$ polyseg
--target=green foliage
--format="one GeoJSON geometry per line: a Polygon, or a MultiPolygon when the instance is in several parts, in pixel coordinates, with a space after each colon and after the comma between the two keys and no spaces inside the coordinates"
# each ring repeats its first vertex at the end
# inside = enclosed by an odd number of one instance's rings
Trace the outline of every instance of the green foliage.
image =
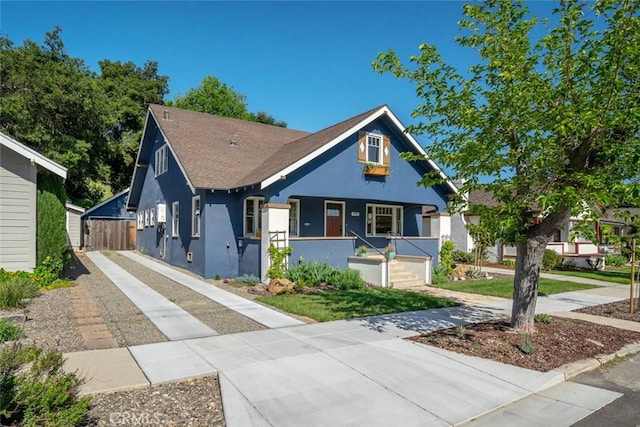
{"type": "Polygon", "coordinates": [[[21,337],[22,331],[22,327],[14,322],[7,321],[1,318],[0,319],[0,345],[8,341],[12,341],[16,340],[21,337]]]}
{"type": "Polygon", "coordinates": [[[365,283],[358,270],[348,268],[344,270],[332,267],[325,263],[315,262],[310,263],[302,263],[296,266],[291,266],[285,273],[285,277],[298,285],[298,290],[302,290],[308,286],[315,287],[323,284],[327,284],[341,290],[361,289],[365,287],[365,283]]]}
{"type": "Polygon", "coordinates": [[[605,266],[615,267],[619,267],[624,265],[628,263],[628,260],[626,256],[619,254],[609,254],[605,256],[605,266]]]}
{"type": "MultiPolygon", "coordinates": [[[[520,250],[530,252],[537,242],[549,241],[555,231],[586,206],[617,206],[640,199],[636,178],[640,169],[640,108],[637,95],[640,72],[640,4],[636,1],[597,0],[593,2],[562,1],[548,20],[532,16],[525,1],[488,0],[465,5],[456,42],[468,50],[475,63],[467,70],[459,70],[445,62],[435,46],[423,43],[405,66],[392,49],[379,54],[372,68],[381,73],[387,72],[415,84],[420,102],[412,114],[419,122],[406,131],[430,139],[429,157],[446,169],[455,170],[453,179],[466,178],[460,189],[461,195],[473,190],[485,190],[492,194],[495,203],[486,207],[492,229],[507,243],[521,243],[520,250]]],[[[513,327],[523,327],[532,321],[525,313],[536,302],[535,287],[529,285],[535,277],[522,277],[515,285],[519,290],[512,317],[513,327]]],[[[421,184],[428,187],[444,181],[437,170],[424,175],[421,184]]],[[[421,155],[404,154],[406,160],[424,160],[421,155]]],[[[466,201],[459,196],[453,202],[460,207],[466,201]]],[[[527,266],[533,276],[540,270],[527,266]]]]}
{"type": "Polygon", "coordinates": [[[505,266],[515,266],[515,259],[504,259],[500,261],[500,265],[501,264],[505,266]]]}
{"type": "Polygon", "coordinates": [[[447,276],[451,275],[453,268],[454,261],[453,258],[453,252],[455,249],[455,244],[451,241],[445,241],[442,245],[440,250],[439,257],[439,266],[441,266],[445,269],[447,276]]]}
{"type": "Polygon", "coordinates": [[[0,399],[0,424],[5,425],[32,425],[65,426],[77,425],[84,417],[88,411],[89,399],[85,397],[78,399],[77,390],[81,383],[74,373],[65,373],[63,369],[63,358],[60,353],[17,344],[0,346],[0,387],[2,391],[0,399]]]}
{"type": "Polygon", "coordinates": [[[292,248],[290,247],[281,250],[277,248],[272,244],[271,244],[268,250],[271,262],[271,266],[267,270],[267,277],[271,279],[277,279],[285,277],[286,265],[286,257],[292,253],[292,248]]]}
{"type": "Polygon", "coordinates": [[[258,301],[277,307],[286,312],[308,317],[321,322],[386,314],[457,306],[459,304],[451,300],[424,294],[387,288],[367,288],[363,289],[340,291],[258,297],[258,301]]]}
{"type": "Polygon", "coordinates": [[[328,283],[334,287],[340,290],[345,290],[362,289],[365,287],[365,283],[361,276],[360,271],[348,268],[343,270],[339,269],[334,269],[330,276],[328,283]]]}
{"type": "Polygon", "coordinates": [[[433,270],[432,277],[432,284],[435,285],[441,285],[449,282],[449,278],[450,274],[447,272],[447,268],[445,266],[441,265],[437,265],[433,270]]]}
{"type": "Polygon", "coordinates": [[[260,280],[257,276],[244,274],[244,275],[239,276],[234,279],[237,282],[243,283],[250,286],[254,286],[259,283],[260,283],[260,280]]]}
{"type": "Polygon", "coordinates": [[[216,274],[214,278],[214,280],[221,280],[221,276],[218,274],[216,274]]]}
{"type": "Polygon", "coordinates": [[[550,249],[545,249],[543,257],[542,262],[543,269],[547,270],[551,270],[562,263],[562,257],[556,252],[550,249]]]}
{"type": "Polygon", "coordinates": [[[66,223],[66,210],[63,204],[58,200],[54,194],[44,191],[38,191],[37,200],[37,241],[36,245],[37,259],[37,263],[50,262],[54,265],[58,265],[62,261],[67,248],[66,223]],[[51,261],[46,261],[47,257],[51,257],[51,261]]]}
{"type": "Polygon", "coordinates": [[[537,323],[550,324],[551,322],[551,318],[548,314],[544,313],[538,313],[540,314],[535,314],[534,318],[534,322],[537,323]]]}
{"type": "Polygon", "coordinates": [[[357,254],[362,255],[367,255],[368,253],[368,248],[364,245],[362,245],[358,248],[357,253],[357,254]]]}
{"type": "Polygon", "coordinates": [[[19,308],[24,307],[24,303],[23,300],[37,296],[38,292],[38,285],[32,279],[19,276],[15,276],[4,279],[0,282],[0,309],[19,308]]]}
{"type": "Polygon", "coordinates": [[[451,255],[454,263],[458,264],[459,263],[469,264],[474,262],[474,254],[469,252],[466,252],[458,250],[454,250],[451,255]]]}
{"type": "Polygon", "coordinates": [[[277,120],[265,112],[250,113],[247,108],[246,97],[213,76],[206,76],[197,88],[190,89],[186,94],[177,96],[173,101],[168,102],[168,105],[183,109],[218,115],[283,127],[287,126],[286,122],[277,120]]]}
{"type": "Polygon", "coordinates": [[[523,353],[527,355],[531,355],[536,352],[535,351],[535,346],[534,346],[531,334],[523,334],[522,339],[524,340],[516,347],[523,353]]]}

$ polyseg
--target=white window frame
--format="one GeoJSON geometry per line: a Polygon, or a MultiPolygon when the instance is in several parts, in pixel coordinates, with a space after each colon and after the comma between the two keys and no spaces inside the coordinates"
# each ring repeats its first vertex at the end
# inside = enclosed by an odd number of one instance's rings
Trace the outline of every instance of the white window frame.
{"type": "Polygon", "coordinates": [[[156,150],[155,155],[155,175],[156,177],[163,174],[163,173],[167,172],[168,168],[168,147],[166,143],[156,150]]]}
{"type": "Polygon", "coordinates": [[[201,215],[201,211],[200,196],[198,195],[192,197],[192,222],[191,220],[192,228],[192,237],[200,237],[200,230],[201,220],[200,222],[201,215]],[[197,204],[197,210],[196,207],[196,202],[197,204]]]}
{"type": "Polygon", "coordinates": [[[403,233],[404,219],[403,206],[399,205],[375,204],[366,204],[366,213],[365,232],[367,237],[377,237],[386,236],[386,233],[380,234],[376,234],[376,219],[377,217],[376,208],[392,208],[392,232],[402,235],[403,233]],[[371,231],[369,231],[369,223],[371,220],[371,231]],[[371,214],[371,218],[369,218],[369,214],[371,214]]]}
{"type": "Polygon", "coordinates": [[[291,205],[289,213],[289,235],[297,237],[300,233],[300,199],[289,199],[288,202],[291,205]],[[292,220],[296,220],[295,221],[294,227],[291,226],[292,220]],[[292,218],[292,213],[294,214],[294,218],[292,218]]]}
{"type": "Polygon", "coordinates": [[[148,209],[144,211],[144,227],[148,227],[149,225],[149,211],[148,209]]]}
{"type": "Polygon", "coordinates": [[[149,225],[150,227],[154,227],[155,225],[155,208],[151,208],[149,211],[149,225]]]}
{"type": "Polygon", "coordinates": [[[176,201],[172,203],[172,225],[171,236],[174,237],[179,237],[179,203],[180,202],[176,201]]]}
{"type": "Polygon", "coordinates": [[[346,232],[346,201],[326,200],[324,202],[323,218],[324,224],[324,237],[328,237],[327,234],[327,204],[342,204],[342,237],[344,237],[346,232]]]}
{"type": "Polygon", "coordinates": [[[258,196],[253,196],[245,198],[243,205],[243,235],[246,237],[255,237],[257,232],[261,227],[261,215],[260,202],[264,202],[264,197],[258,196]],[[253,224],[253,232],[248,232],[246,227],[247,223],[247,202],[250,200],[254,201],[252,210],[253,224]]]}
{"type": "Polygon", "coordinates": [[[138,211],[137,214],[137,228],[138,230],[142,230],[144,227],[144,212],[142,211],[138,211]]]}
{"type": "Polygon", "coordinates": [[[366,159],[367,163],[376,164],[382,164],[383,160],[384,138],[382,134],[374,133],[366,133],[366,159]],[[378,159],[371,159],[369,156],[369,147],[373,145],[372,142],[377,140],[378,146],[377,144],[378,150],[378,159]]]}

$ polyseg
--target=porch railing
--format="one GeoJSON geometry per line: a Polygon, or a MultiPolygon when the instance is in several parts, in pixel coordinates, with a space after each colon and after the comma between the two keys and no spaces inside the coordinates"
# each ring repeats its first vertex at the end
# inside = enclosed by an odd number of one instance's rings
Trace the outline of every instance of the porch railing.
{"type": "Polygon", "coordinates": [[[385,259],[389,259],[388,254],[384,253],[379,250],[368,241],[364,238],[352,230],[348,231],[354,236],[362,241],[369,247],[376,251],[379,254],[385,257],[385,259]]]}
{"type": "Polygon", "coordinates": [[[396,249],[397,249],[397,239],[399,238],[405,242],[409,244],[422,253],[428,256],[429,257],[433,258],[433,256],[429,253],[401,235],[397,233],[389,231],[387,234],[389,240],[394,239],[394,241],[396,249]]]}

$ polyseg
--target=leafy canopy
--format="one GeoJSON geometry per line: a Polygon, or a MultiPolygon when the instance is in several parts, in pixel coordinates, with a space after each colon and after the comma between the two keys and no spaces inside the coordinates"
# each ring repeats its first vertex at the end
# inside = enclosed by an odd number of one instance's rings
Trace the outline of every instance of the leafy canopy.
{"type": "MultiPolygon", "coordinates": [[[[455,169],[457,178],[467,179],[462,192],[480,188],[482,180],[489,180],[484,189],[492,192],[500,204],[496,209],[504,237],[513,242],[517,236],[551,235],[563,216],[593,205],[611,206],[638,196],[637,188],[626,184],[638,178],[640,167],[640,23],[637,0],[587,2],[575,0],[561,0],[550,19],[541,20],[530,15],[525,3],[492,0],[463,6],[464,17],[460,22],[461,35],[455,41],[478,58],[477,64],[464,73],[445,63],[434,45],[420,44],[419,54],[410,58],[411,67],[404,66],[392,50],[379,55],[372,67],[379,72],[388,72],[414,83],[421,102],[412,114],[421,121],[407,130],[430,137],[429,155],[444,166],[455,169]],[[546,213],[547,224],[535,225],[533,209],[546,213]],[[542,29],[544,35],[535,41],[532,34],[542,29]]],[[[436,174],[423,176],[422,185],[432,185],[440,179],[436,174]]]]}

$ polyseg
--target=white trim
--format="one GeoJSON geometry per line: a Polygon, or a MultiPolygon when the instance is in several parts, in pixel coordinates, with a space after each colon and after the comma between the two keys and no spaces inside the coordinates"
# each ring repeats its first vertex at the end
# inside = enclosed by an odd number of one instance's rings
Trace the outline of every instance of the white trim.
{"type": "Polygon", "coordinates": [[[155,178],[168,172],[168,166],[169,160],[168,151],[168,145],[166,142],[159,147],[159,148],[155,150],[154,155],[154,168],[155,178]]]}
{"type": "Polygon", "coordinates": [[[401,235],[403,234],[404,222],[404,208],[402,205],[392,204],[366,203],[365,212],[365,237],[382,237],[387,235],[386,233],[382,234],[375,233],[376,225],[375,221],[376,215],[375,209],[378,207],[387,208],[392,208],[392,231],[401,235]],[[372,209],[372,233],[369,233],[367,229],[369,220],[368,216],[370,206],[372,209]],[[400,230],[397,230],[398,216],[397,212],[398,208],[400,211],[400,230]]]}
{"type": "Polygon", "coordinates": [[[345,225],[346,217],[346,201],[326,200],[324,202],[323,216],[324,226],[324,237],[345,237],[345,231],[346,223],[345,225]],[[342,204],[342,236],[327,236],[327,225],[326,221],[327,215],[327,203],[338,204],[342,204]]]}
{"type": "MultiPolygon", "coordinates": [[[[292,211],[295,212],[296,221],[296,230],[292,230],[289,226],[289,235],[296,237],[300,235],[300,199],[295,198],[291,198],[286,201],[291,205],[289,216],[289,219],[292,211]],[[292,204],[294,201],[295,209],[292,204]]],[[[289,225],[290,227],[290,220],[289,225]]]]}
{"type": "Polygon", "coordinates": [[[259,203],[261,200],[264,203],[265,198],[262,196],[248,196],[243,201],[243,214],[242,218],[243,224],[243,237],[255,237],[257,232],[260,227],[258,227],[261,223],[261,217],[262,213],[259,207],[259,203]],[[258,203],[254,204],[253,221],[254,230],[253,233],[247,233],[246,227],[247,211],[247,201],[250,200],[257,201],[258,203]],[[257,219],[260,218],[260,220],[257,219]]]}
{"type": "Polygon", "coordinates": [[[366,143],[365,152],[366,162],[370,164],[383,165],[384,135],[373,132],[366,132],[366,143]],[[377,139],[379,143],[378,148],[378,157],[375,161],[369,160],[369,138],[373,138],[377,139]]]}
{"type": "Polygon", "coordinates": [[[155,207],[153,207],[149,209],[149,225],[150,227],[154,227],[156,223],[155,216],[156,216],[155,214],[156,212],[155,207]]]}
{"type": "Polygon", "coordinates": [[[179,233],[180,215],[179,203],[178,201],[174,201],[173,203],[172,201],[172,211],[171,209],[172,217],[172,224],[171,237],[179,237],[179,233]]]}
{"type": "Polygon", "coordinates": [[[67,169],[59,164],[5,134],[0,131],[0,145],[4,146],[36,164],[65,179],[67,178],[67,169]]]}
{"type": "Polygon", "coordinates": [[[151,109],[149,107],[149,112],[153,117],[155,121],[157,127],[169,149],[173,157],[186,180],[186,182],[189,187],[194,195],[196,190],[188,176],[185,170],[178,157],[173,149],[169,140],[163,131],[160,125],[159,121],[151,109]]]}
{"type": "Polygon", "coordinates": [[[85,209],[79,206],[71,204],[72,203],[67,202],[65,205],[65,207],[67,210],[71,210],[81,214],[85,212],[85,209]]]}
{"type": "Polygon", "coordinates": [[[420,154],[424,156],[428,164],[439,173],[441,177],[445,179],[447,184],[454,193],[458,194],[458,189],[453,183],[435,163],[429,157],[425,151],[415,139],[410,134],[404,133],[405,128],[399,120],[391,111],[387,106],[383,106],[377,111],[373,113],[335,138],[296,162],[275,173],[261,182],[261,190],[280,180],[282,176],[286,176],[332,148],[348,137],[380,117],[386,114],[396,126],[406,137],[411,144],[420,154]]]}
{"type": "Polygon", "coordinates": [[[192,203],[191,226],[191,237],[200,237],[201,223],[201,213],[202,209],[200,200],[200,195],[192,196],[192,203]],[[196,199],[198,202],[198,211],[196,215],[195,207],[196,199]],[[194,232],[196,221],[197,216],[197,232],[194,232]]]}

